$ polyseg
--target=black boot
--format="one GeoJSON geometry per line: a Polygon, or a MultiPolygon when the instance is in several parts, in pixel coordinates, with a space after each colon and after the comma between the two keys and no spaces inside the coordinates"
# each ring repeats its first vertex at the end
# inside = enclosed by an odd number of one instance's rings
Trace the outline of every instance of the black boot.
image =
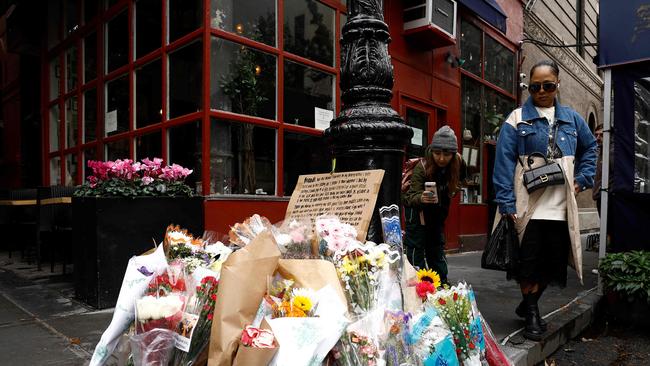
{"type": "MultiPolygon", "coordinates": [[[[515,312],[519,317],[524,318],[526,317],[526,308],[525,295],[522,294],[522,297],[524,297],[520,303],[515,310],[515,312]]],[[[548,323],[540,316],[539,315],[538,322],[543,331],[546,331],[548,323]]],[[[539,292],[534,293],[536,294],[536,302],[538,302],[542,294],[546,287],[541,288],[541,286],[538,291],[539,292]]]]}
{"type": "Polygon", "coordinates": [[[544,332],[539,323],[540,316],[539,315],[539,311],[537,303],[537,293],[524,294],[526,306],[525,309],[526,310],[525,317],[525,326],[523,334],[525,338],[535,341],[540,341],[544,332]]]}

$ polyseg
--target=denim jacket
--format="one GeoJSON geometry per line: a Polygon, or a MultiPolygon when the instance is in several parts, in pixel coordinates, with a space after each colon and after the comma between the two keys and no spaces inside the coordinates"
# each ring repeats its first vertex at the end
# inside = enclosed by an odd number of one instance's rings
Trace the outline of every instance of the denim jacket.
{"type": "MultiPolygon", "coordinates": [[[[530,97],[522,107],[512,112],[502,125],[499,136],[497,145],[493,178],[496,194],[495,202],[499,205],[499,212],[503,214],[516,213],[516,200],[514,186],[514,177],[516,165],[520,160],[525,162],[527,156],[536,152],[546,155],[549,136],[549,125],[545,117],[540,117],[530,97]]],[[[596,169],[597,147],[595,138],[582,117],[570,107],[561,105],[555,100],[555,118],[557,125],[556,143],[564,158],[573,157],[574,178],[582,191],[592,187],[596,169]]]]}

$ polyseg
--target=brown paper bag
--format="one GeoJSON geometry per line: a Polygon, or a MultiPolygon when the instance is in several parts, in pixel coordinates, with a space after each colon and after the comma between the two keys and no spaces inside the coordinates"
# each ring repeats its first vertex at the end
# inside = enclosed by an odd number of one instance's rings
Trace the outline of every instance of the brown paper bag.
{"type": "Polygon", "coordinates": [[[280,254],[272,235],[268,230],[257,236],[249,245],[231,254],[222,266],[211,334],[208,365],[213,366],[230,366],[236,353],[242,330],[253,321],[261,301],[267,290],[267,277],[273,274],[276,270],[280,254]]]}
{"type": "Polygon", "coordinates": [[[284,278],[294,280],[296,287],[310,288],[317,291],[329,284],[339,296],[343,304],[347,307],[347,300],[340,283],[339,278],[333,263],[324,260],[279,259],[277,272],[284,278]]]}
{"type": "Polygon", "coordinates": [[[264,348],[246,347],[239,343],[238,350],[232,364],[234,366],[257,366],[255,365],[263,366],[268,365],[278,351],[278,348],[264,348]]]}

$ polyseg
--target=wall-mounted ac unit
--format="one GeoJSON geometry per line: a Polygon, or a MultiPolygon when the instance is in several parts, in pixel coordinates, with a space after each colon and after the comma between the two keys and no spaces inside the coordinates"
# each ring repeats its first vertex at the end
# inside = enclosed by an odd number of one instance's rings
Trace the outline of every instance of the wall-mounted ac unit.
{"type": "Polygon", "coordinates": [[[451,45],[456,43],[456,30],[457,4],[455,0],[404,0],[403,20],[404,24],[404,34],[407,38],[416,40],[421,46],[432,48],[451,45]]]}

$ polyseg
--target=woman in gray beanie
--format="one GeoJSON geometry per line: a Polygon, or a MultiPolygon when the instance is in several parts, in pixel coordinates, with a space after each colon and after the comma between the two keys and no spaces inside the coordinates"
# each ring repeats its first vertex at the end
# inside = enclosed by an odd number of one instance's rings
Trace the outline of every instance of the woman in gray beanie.
{"type": "Polygon", "coordinates": [[[407,257],[414,267],[432,269],[439,274],[443,283],[447,282],[448,271],[445,253],[444,224],[448,214],[451,198],[458,192],[461,179],[461,171],[462,159],[457,152],[458,146],[456,135],[450,127],[445,125],[434,134],[431,144],[427,147],[425,155],[415,167],[412,175],[409,189],[402,197],[402,202],[405,207],[406,227],[406,233],[404,241],[407,257]],[[435,182],[435,193],[431,193],[431,182],[435,182]],[[424,189],[427,182],[427,190],[424,189]]]}

